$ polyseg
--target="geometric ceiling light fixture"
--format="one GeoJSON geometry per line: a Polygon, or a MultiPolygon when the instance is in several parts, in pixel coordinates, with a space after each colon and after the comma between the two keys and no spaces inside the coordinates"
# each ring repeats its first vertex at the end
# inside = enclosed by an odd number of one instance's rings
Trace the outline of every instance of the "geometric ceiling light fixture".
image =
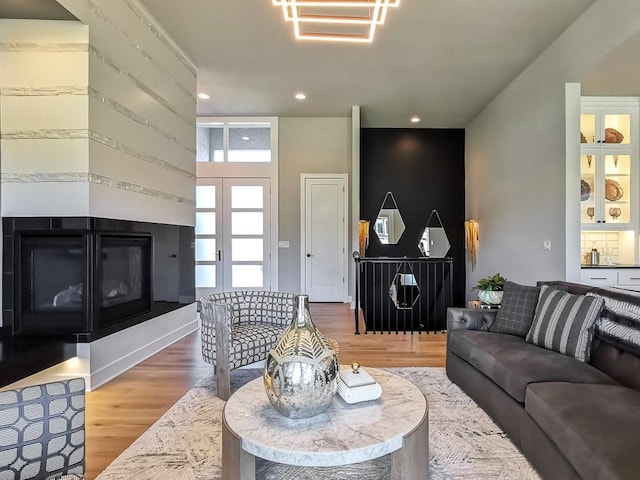
{"type": "Polygon", "coordinates": [[[399,6],[400,0],[273,0],[273,4],[282,8],[285,21],[293,23],[295,38],[303,40],[310,40],[369,43],[373,41],[376,27],[383,24],[389,8],[399,6]]]}

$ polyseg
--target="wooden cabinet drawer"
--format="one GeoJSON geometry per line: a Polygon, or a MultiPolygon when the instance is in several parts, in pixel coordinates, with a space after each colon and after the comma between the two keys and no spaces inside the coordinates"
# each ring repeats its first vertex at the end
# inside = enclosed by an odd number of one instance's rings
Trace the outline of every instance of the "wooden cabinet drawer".
{"type": "Polygon", "coordinates": [[[623,285],[640,285],[640,269],[622,269],[618,271],[618,284],[623,285]]]}
{"type": "Polygon", "coordinates": [[[586,284],[593,285],[614,285],[618,284],[618,271],[611,269],[600,269],[596,268],[594,269],[583,269],[581,272],[581,282],[586,284]]]}

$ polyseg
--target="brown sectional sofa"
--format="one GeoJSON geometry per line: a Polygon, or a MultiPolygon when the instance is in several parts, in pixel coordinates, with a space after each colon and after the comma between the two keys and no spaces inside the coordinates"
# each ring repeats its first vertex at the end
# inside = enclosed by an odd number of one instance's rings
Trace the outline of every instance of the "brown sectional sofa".
{"type": "MultiPolygon", "coordinates": [[[[483,408],[509,436],[544,479],[640,479],[640,352],[632,346],[598,334],[596,329],[589,363],[528,343],[522,337],[489,331],[495,319],[496,311],[449,308],[448,316],[447,376],[483,408]]],[[[615,301],[618,308],[640,311],[640,294],[616,290],[615,301]]],[[[547,282],[575,294],[609,295],[612,290],[591,288],[583,285],[560,282],[547,282]]]]}

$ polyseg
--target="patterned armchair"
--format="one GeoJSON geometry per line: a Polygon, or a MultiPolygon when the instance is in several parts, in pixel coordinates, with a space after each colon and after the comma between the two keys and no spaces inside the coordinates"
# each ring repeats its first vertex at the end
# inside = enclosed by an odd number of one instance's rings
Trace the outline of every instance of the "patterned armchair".
{"type": "Polygon", "coordinates": [[[210,295],[201,299],[201,342],[203,359],[215,366],[218,397],[226,401],[230,395],[230,370],[266,359],[267,354],[279,339],[284,331],[291,323],[295,310],[296,294],[266,291],[235,291],[210,295]]]}
{"type": "Polygon", "coordinates": [[[85,457],[85,381],[80,378],[0,392],[0,480],[25,480],[30,479],[41,480],[83,478],[85,457]]]}

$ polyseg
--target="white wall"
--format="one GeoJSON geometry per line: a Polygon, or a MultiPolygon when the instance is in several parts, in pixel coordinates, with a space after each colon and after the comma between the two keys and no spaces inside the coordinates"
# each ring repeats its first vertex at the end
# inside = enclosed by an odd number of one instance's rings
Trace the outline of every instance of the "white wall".
{"type": "Polygon", "coordinates": [[[60,0],[61,4],[84,23],[2,20],[0,42],[16,42],[24,45],[16,51],[2,52],[2,132],[3,216],[37,215],[83,215],[185,225],[195,225],[195,110],[196,68],[150,18],[136,0],[60,0]],[[52,139],[40,140],[43,135],[52,139]]]}
{"type": "Polygon", "coordinates": [[[0,92],[1,114],[0,125],[2,136],[0,147],[2,151],[2,216],[23,215],[87,215],[89,207],[87,199],[87,175],[89,162],[88,117],[88,58],[89,38],[88,27],[78,22],[60,21],[0,20],[0,92]]]}
{"type": "MultiPolygon", "coordinates": [[[[640,31],[640,4],[635,0],[614,1],[598,0],[469,124],[466,131],[466,216],[480,221],[480,237],[477,267],[474,273],[468,265],[467,285],[469,291],[481,277],[498,272],[518,283],[533,284],[539,280],[563,279],[567,276],[566,253],[567,230],[579,232],[579,218],[574,214],[566,215],[567,197],[579,199],[579,182],[575,181],[575,192],[568,191],[566,183],[566,143],[565,104],[576,105],[575,99],[565,95],[579,95],[576,89],[565,89],[565,82],[579,82],[581,74],[614,48],[640,31]],[[543,240],[552,241],[552,252],[543,251],[543,240]]],[[[576,242],[577,235],[569,241],[576,242]]]]}
{"type": "MultiPolygon", "coordinates": [[[[279,290],[297,293],[301,288],[300,274],[301,270],[300,259],[300,174],[334,173],[351,174],[351,117],[337,117],[333,118],[279,118],[279,241],[288,240],[291,247],[279,249],[279,290]]],[[[353,262],[349,262],[350,271],[353,262]]]]}

